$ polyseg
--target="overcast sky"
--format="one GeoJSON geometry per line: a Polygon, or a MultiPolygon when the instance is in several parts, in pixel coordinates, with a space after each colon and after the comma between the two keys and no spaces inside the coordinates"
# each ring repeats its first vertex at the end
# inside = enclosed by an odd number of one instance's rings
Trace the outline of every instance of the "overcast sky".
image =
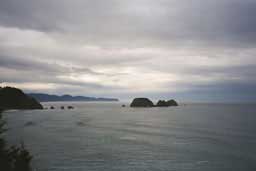
{"type": "Polygon", "coordinates": [[[15,86],[29,92],[41,92],[57,94],[88,95],[92,96],[115,97],[126,100],[138,96],[143,96],[155,99],[160,98],[166,99],[175,98],[181,101],[245,102],[256,101],[256,0],[250,0],[102,0],[0,0],[0,77],[1,85],[15,86]]]}

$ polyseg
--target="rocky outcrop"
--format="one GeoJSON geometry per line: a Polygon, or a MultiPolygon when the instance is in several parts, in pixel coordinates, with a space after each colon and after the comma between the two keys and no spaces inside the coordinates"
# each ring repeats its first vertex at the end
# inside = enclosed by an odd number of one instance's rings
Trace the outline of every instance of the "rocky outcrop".
{"type": "Polygon", "coordinates": [[[171,99],[173,100],[164,101],[166,100],[159,100],[155,106],[152,101],[147,98],[135,98],[132,102],[130,106],[133,107],[165,107],[174,106],[178,106],[178,104],[175,100],[171,99]]]}
{"type": "Polygon", "coordinates": [[[130,107],[153,107],[154,105],[152,101],[147,98],[135,98],[130,105],[130,107]]]}
{"type": "Polygon", "coordinates": [[[0,108],[5,110],[12,109],[43,109],[43,106],[33,98],[23,93],[22,90],[16,88],[8,87],[3,87],[5,88],[0,88],[0,108]]]}
{"type": "Polygon", "coordinates": [[[172,99],[167,101],[168,106],[178,106],[178,103],[174,100],[172,99]]]}
{"type": "Polygon", "coordinates": [[[66,108],[70,109],[74,109],[74,107],[73,106],[69,106],[66,108]]]}
{"type": "Polygon", "coordinates": [[[157,102],[156,107],[165,107],[174,106],[178,106],[178,104],[175,100],[171,99],[173,100],[164,101],[166,100],[160,100],[157,102]]]}
{"type": "Polygon", "coordinates": [[[158,107],[168,107],[169,106],[167,102],[164,100],[159,100],[156,105],[158,107]]]}

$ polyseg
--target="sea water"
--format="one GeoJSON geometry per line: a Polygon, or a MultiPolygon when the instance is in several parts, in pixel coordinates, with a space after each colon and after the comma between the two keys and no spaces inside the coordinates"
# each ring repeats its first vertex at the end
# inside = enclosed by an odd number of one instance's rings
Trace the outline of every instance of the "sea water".
{"type": "Polygon", "coordinates": [[[139,108],[121,107],[121,103],[62,102],[56,103],[43,103],[44,106],[48,107],[52,105],[57,108],[53,110],[36,110],[10,111],[3,113],[9,129],[6,136],[8,140],[11,144],[17,144],[23,142],[30,151],[33,156],[32,164],[34,170],[39,171],[173,171],[256,171],[256,105],[230,104],[192,104],[182,105],[178,107],[146,108],[139,108]],[[61,110],[59,106],[67,106],[71,105],[76,108],[72,110],[61,110]]]}

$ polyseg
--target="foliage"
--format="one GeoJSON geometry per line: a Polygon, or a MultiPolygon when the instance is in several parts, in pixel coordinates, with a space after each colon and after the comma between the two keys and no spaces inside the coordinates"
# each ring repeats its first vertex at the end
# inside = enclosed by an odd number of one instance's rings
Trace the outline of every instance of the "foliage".
{"type": "Polygon", "coordinates": [[[31,171],[30,163],[32,158],[32,157],[28,151],[25,148],[23,144],[23,143],[19,146],[14,146],[8,147],[8,146],[3,136],[4,132],[6,132],[6,130],[4,127],[6,123],[3,119],[1,109],[0,110],[0,170],[7,171],[31,171]]]}

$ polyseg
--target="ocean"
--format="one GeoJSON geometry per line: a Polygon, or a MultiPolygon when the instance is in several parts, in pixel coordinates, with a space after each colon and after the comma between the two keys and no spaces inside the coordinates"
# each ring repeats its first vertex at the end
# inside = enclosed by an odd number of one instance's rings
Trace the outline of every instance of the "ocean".
{"type": "Polygon", "coordinates": [[[32,166],[34,170],[39,171],[256,171],[256,105],[236,104],[187,104],[176,107],[150,108],[139,108],[121,107],[122,103],[114,102],[52,102],[50,103],[43,103],[44,106],[57,106],[56,110],[38,110],[8,111],[3,114],[7,122],[8,130],[6,137],[11,144],[16,144],[23,142],[30,151],[33,156],[32,166]],[[61,105],[67,106],[72,105],[76,108],[72,110],[60,110],[61,105]]]}

